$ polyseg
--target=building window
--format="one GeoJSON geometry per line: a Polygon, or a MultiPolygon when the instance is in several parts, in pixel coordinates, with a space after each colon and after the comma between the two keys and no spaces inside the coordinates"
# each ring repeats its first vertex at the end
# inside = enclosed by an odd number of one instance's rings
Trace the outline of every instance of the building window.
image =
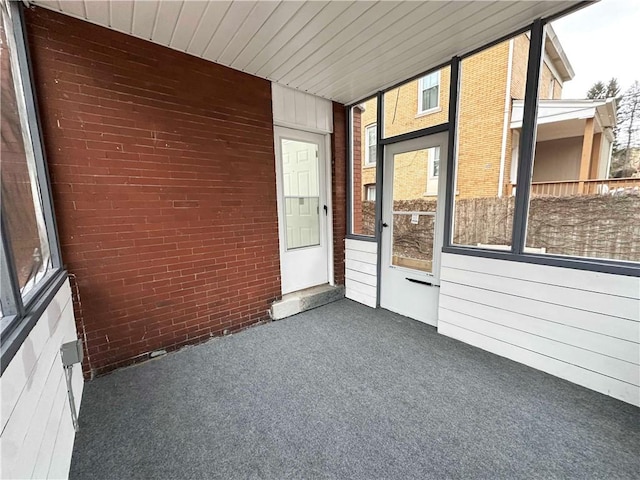
{"type": "Polygon", "coordinates": [[[418,83],[419,87],[419,104],[418,113],[425,113],[437,109],[439,106],[440,78],[440,71],[436,71],[421,78],[418,83]]]}
{"type": "Polygon", "coordinates": [[[0,165],[2,241],[0,245],[0,285],[2,293],[0,297],[2,365],[3,369],[37,320],[37,315],[32,314],[38,303],[42,301],[56,280],[61,281],[65,274],[60,267],[60,260],[43,155],[27,62],[24,54],[26,46],[22,33],[21,3],[16,2],[0,3],[0,87],[2,107],[0,111],[2,133],[0,143],[0,165]]]}
{"type": "Polygon", "coordinates": [[[365,185],[365,200],[368,201],[375,201],[376,199],[376,185],[374,184],[367,184],[369,185],[365,185]]]}
{"type": "Polygon", "coordinates": [[[376,161],[377,149],[377,131],[376,124],[373,124],[366,127],[365,132],[365,165],[375,165],[376,161]]]}
{"type": "Polygon", "coordinates": [[[438,145],[437,147],[433,147],[429,149],[429,162],[430,162],[429,166],[430,170],[429,177],[438,177],[439,175],[440,152],[440,148],[438,145]]]}
{"type": "Polygon", "coordinates": [[[439,167],[440,159],[440,146],[428,148],[426,151],[427,155],[427,176],[426,195],[433,196],[438,194],[439,167]]]}

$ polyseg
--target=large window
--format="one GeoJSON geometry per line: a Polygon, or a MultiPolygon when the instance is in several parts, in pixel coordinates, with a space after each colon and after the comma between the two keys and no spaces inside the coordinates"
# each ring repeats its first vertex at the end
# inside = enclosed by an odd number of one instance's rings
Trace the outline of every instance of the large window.
{"type": "Polygon", "coordinates": [[[354,235],[371,237],[375,236],[376,189],[377,175],[377,119],[378,111],[377,98],[373,97],[351,108],[350,117],[351,126],[350,131],[351,142],[350,147],[350,216],[349,233],[354,235]]]}
{"type": "Polygon", "coordinates": [[[423,77],[419,81],[419,104],[418,113],[426,113],[434,110],[439,107],[440,89],[440,71],[436,71],[423,77]]]}
{"type": "MultiPolygon", "coordinates": [[[[636,40],[635,30],[640,17],[636,4],[619,3],[614,10],[605,4],[595,4],[559,19],[546,26],[543,61],[540,76],[540,87],[551,84],[548,95],[539,94],[535,151],[529,185],[530,193],[526,230],[526,250],[561,256],[640,262],[640,128],[640,73],[637,61],[630,58],[624,48],[608,48],[602,44],[601,38],[616,38],[617,45],[625,45],[625,35],[631,43],[636,40]]],[[[514,118],[517,127],[522,126],[523,102],[518,102],[514,107],[514,118]]]]}
{"type": "Polygon", "coordinates": [[[511,151],[517,141],[518,129],[513,127],[511,120],[512,102],[524,99],[525,93],[530,35],[526,32],[463,59],[460,63],[460,84],[458,104],[458,134],[456,180],[454,194],[453,244],[504,251],[511,251],[515,199],[511,180],[511,151]]]}
{"type": "Polygon", "coordinates": [[[0,164],[2,245],[1,250],[2,270],[0,278],[2,292],[0,298],[2,317],[0,334],[2,338],[2,369],[6,364],[7,358],[28,332],[27,317],[34,321],[33,309],[47,287],[61,273],[51,206],[32,94],[28,77],[20,14],[20,4],[13,2],[7,4],[2,1],[0,27],[0,118],[0,164]]]}

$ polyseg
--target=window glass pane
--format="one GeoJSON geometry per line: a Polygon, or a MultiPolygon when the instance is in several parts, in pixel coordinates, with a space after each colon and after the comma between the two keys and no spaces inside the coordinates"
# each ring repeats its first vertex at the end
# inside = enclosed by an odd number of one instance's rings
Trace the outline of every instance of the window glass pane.
{"type": "Polygon", "coordinates": [[[365,164],[370,165],[375,165],[377,156],[377,126],[375,123],[366,127],[366,139],[365,160],[365,164]]]}
{"type": "Polygon", "coordinates": [[[512,164],[512,153],[518,149],[518,129],[512,125],[512,110],[517,102],[524,99],[529,49],[529,33],[524,33],[462,60],[460,78],[458,134],[453,234],[453,244],[503,250],[511,250],[514,201],[512,182],[516,166],[512,164]]]}
{"type": "Polygon", "coordinates": [[[9,21],[2,12],[3,17],[0,23],[1,99],[1,124],[0,165],[2,210],[11,243],[11,260],[15,265],[19,286],[23,295],[27,295],[51,267],[50,251],[45,226],[34,159],[26,117],[26,110],[22,88],[19,79],[15,54],[11,37],[9,21]]]}
{"type": "Polygon", "coordinates": [[[391,239],[392,246],[390,264],[395,266],[419,270],[428,273],[432,272],[433,251],[435,228],[435,216],[437,208],[437,176],[434,191],[429,198],[424,190],[430,187],[429,166],[433,161],[439,147],[433,147],[394,154],[393,159],[393,185],[392,189],[393,207],[393,223],[390,227],[392,232],[391,239]]]}
{"type": "MultiPolygon", "coordinates": [[[[547,26],[539,92],[537,131],[527,228],[526,247],[530,252],[640,262],[640,128],[640,72],[637,61],[629,58],[629,52],[622,48],[612,48],[602,42],[602,38],[616,38],[619,45],[625,44],[620,35],[628,35],[629,41],[634,41],[640,14],[636,4],[619,2],[613,10],[610,5],[594,4],[557,20],[547,26]]],[[[521,123],[522,105],[514,105],[514,120],[521,123]]]]}
{"type": "Polygon", "coordinates": [[[407,83],[384,94],[384,137],[390,137],[438,125],[448,121],[448,108],[450,77],[450,66],[423,77],[407,83]]]}
{"type": "Polygon", "coordinates": [[[377,98],[374,97],[356,106],[351,109],[351,156],[352,160],[351,165],[351,221],[350,230],[352,234],[375,236],[375,201],[377,138],[376,122],[377,118],[377,98]]]}
{"type": "Polygon", "coordinates": [[[318,150],[318,145],[314,143],[282,139],[283,184],[286,230],[287,250],[312,246],[320,244],[320,194],[318,150]]]}

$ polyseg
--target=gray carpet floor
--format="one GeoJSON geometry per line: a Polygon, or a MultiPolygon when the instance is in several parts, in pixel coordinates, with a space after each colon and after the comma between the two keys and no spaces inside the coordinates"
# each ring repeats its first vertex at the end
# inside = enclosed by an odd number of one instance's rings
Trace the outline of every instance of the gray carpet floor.
{"type": "Polygon", "coordinates": [[[95,379],[85,387],[71,470],[71,479],[187,479],[290,479],[563,478],[637,479],[640,475],[640,409],[437,334],[434,328],[382,310],[373,310],[347,300],[343,300],[281,321],[259,326],[95,379]]]}

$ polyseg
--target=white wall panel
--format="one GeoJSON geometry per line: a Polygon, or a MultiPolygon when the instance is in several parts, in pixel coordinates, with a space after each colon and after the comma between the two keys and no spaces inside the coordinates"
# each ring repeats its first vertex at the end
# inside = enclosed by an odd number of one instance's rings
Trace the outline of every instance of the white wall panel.
{"type": "Polygon", "coordinates": [[[441,333],[636,405],[640,405],[640,279],[571,269],[450,254],[443,254],[438,329],[441,333]]]}
{"type": "MultiPolygon", "coordinates": [[[[152,36],[156,22],[159,6],[159,1],[151,1],[139,2],[135,2],[134,5],[132,27],[132,35],[149,40],[152,36]]],[[[88,7],[95,8],[102,2],[88,2],[88,7]]]]}
{"type": "MultiPolygon", "coordinates": [[[[59,351],[61,344],[76,339],[76,334],[70,288],[68,280],[60,289],[11,361],[0,379],[2,406],[2,417],[0,476],[4,478],[67,478],[75,434],[72,424],[63,369],[59,351]]],[[[75,365],[73,375],[74,393],[78,410],[82,396],[83,380],[80,365],[75,365]]]]}
{"type": "Polygon", "coordinates": [[[274,124],[287,127],[307,130],[319,133],[331,133],[333,129],[332,105],[331,101],[272,83],[272,100],[274,124]]]}
{"type": "Polygon", "coordinates": [[[345,239],[345,297],[374,308],[376,307],[377,285],[377,243],[350,239],[345,239]]]}

